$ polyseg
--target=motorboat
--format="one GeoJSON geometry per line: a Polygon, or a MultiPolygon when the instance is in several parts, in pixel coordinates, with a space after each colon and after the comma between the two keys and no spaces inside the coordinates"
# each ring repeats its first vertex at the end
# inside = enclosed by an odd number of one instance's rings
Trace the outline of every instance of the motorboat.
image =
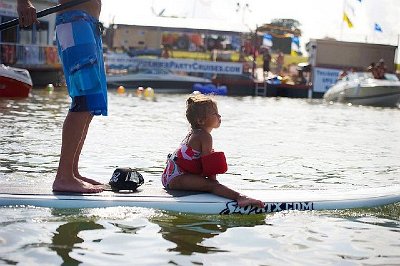
{"type": "Polygon", "coordinates": [[[28,97],[29,93],[32,88],[32,80],[28,70],[24,69],[7,66],[0,64],[0,97],[28,97]]]}
{"type": "Polygon", "coordinates": [[[371,72],[353,72],[344,77],[331,87],[328,90],[323,97],[327,102],[335,102],[350,103],[354,105],[362,105],[386,107],[398,107],[400,103],[400,82],[398,78],[395,74],[385,73],[385,79],[375,79],[371,72]]]}
{"type": "Polygon", "coordinates": [[[248,96],[261,95],[271,97],[308,98],[311,87],[303,75],[311,71],[311,66],[307,63],[299,63],[297,69],[299,80],[294,80],[292,83],[286,82],[285,77],[274,75],[270,72],[266,77],[263,72],[259,73],[255,72],[258,78],[253,77],[252,73],[248,72],[237,75],[238,74],[217,74],[213,76],[212,80],[215,85],[220,86],[227,86],[227,95],[238,96],[248,96]]]}
{"type": "Polygon", "coordinates": [[[173,72],[167,69],[142,69],[133,73],[119,74],[107,74],[107,84],[109,89],[116,89],[121,86],[125,87],[127,89],[136,89],[140,87],[144,88],[149,87],[153,88],[155,92],[176,93],[191,93],[193,89],[193,85],[198,83],[203,84],[210,84],[211,80],[206,78],[187,75],[179,74],[173,72]]]}

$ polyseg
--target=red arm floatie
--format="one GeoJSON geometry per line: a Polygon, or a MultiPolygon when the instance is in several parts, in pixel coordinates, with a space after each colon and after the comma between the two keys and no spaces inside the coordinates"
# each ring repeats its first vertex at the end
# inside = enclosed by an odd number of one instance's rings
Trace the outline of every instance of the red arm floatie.
{"type": "Polygon", "coordinates": [[[221,174],[226,172],[228,168],[227,165],[226,158],[223,152],[214,152],[210,154],[202,157],[201,158],[203,171],[203,175],[206,176],[221,174]]]}
{"type": "Polygon", "coordinates": [[[188,173],[195,174],[199,174],[199,176],[202,172],[202,166],[200,160],[200,159],[191,160],[187,160],[179,157],[176,157],[175,160],[176,164],[184,171],[188,173]]]}

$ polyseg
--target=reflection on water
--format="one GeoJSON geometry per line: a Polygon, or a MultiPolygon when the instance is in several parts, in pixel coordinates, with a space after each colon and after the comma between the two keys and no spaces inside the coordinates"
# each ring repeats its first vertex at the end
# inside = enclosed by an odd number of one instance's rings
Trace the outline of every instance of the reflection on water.
{"type": "Polygon", "coordinates": [[[61,265],[79,265],[81,261],[78,261],[70,257],[70,252],[74,249],[80,249],[75,245],[85,241],[77,235],[82,231],[89,230],[104,229],[104,227],[92,221],[77,221],[75,222],[69,222],[58,227],[55,234],[52,239],[52,244],[50,248],[58,254],[62,258],[63,264],[61,265]]]}
{"type": "Polygon", "coordinates": [[[257,225],[265,224],[265,215],[259,215],[252,217],[248,217],[244,218],[240,217],[236,217],[236,219],[228,218],[221,216],[207,216],[177,215],[169,214],[171,215],[156,217],[151,219],[151,222],[158,224],[161,228],[160,232],[165,240],[175,243],[177,247],[167,250],[169,251],[178,252],[183,255],[190,255],[194,253],[203,253],[205,254],[219,252],[224,252],[224,248],[220,247],[210,246],[204,245],[204,241],[222,233],[233,227],[253,227],[257,225]]]}
{"type": "MultiPolygon", "coordinates": [[[[400,259],[400,203],[378,208],[354,210],[318,212],[285,212],[267,215],[225,217],[219,216],[185,215],[138,208],[114,208],[79,210],[54,210],[39,208],[2,208],[0,219],[0,262],[4,264],[47,265],[106,265],[168,265],[276,265],[289,264],[306,265],[337,264],[356,265],[397,264],[400,259]]],[[[318,100],[311,101],[295,99],[251,97],[217,97],[222,118],[222,126],[213,132],[215,149],[225,151],[230,170],[218,179],[230,187],[246,189],[283,188],[348,189],[362,187],[388,186],[400,183],[400,110],[340,105],[327,105],[318,100]]],[[[110,116],[94,118],[81,157],[81,172],[87,176],[105,182],[109,180],[115,167],[136,167],[143,173],[145,180],[143,189],[160,186],[160,175],[164,167],[167,154],[175,148],[185,135],[187,130],[184,113],[186,95],[157,95],[157,101],[143,101],[129,93],[120,95],[112,91],[109,96],[110,116]]],[[[34,187],[51,185],[58,163],[61,141],[61,128],[70,102],[65,91],[55,91],[51,94],[43,90],[34,90],[28,99],[0,99],[0,185],[11,183],[34,187]]]]}
{"type": "MultiPolygon", "coordinates": [[[[1,217],[0,243],[1,247],[0,259],[3,263],[10,264],[24,263],[30,261],[30,265],[78,265],[82,263],[93,265],[167,265],[215,264],[250,265],[281,265],[281,263],[305,265],[340,264],[346,261],[350,264],[361,262],[368,264],[388,264],[396,262],[400,257],[398,252],[400,228],[399,218],[381,218],[375,214],[380,211],[386,215],[392,211],[375,209],[335,212],[284,212],[275,214],[250,216],[186,215],[135,208],[124,208],[120,207],[79,211],[80,210],[49,210],[38,208],[23,208],[3,209],[5,216],[1,217]]],[[[400,206],[390,206],[398,211],[400,206]]]]}

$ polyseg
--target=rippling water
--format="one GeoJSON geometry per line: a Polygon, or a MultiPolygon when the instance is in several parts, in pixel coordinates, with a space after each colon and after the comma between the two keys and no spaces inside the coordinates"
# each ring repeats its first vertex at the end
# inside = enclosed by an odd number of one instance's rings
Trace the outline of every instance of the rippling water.
{"type": "MultiPolygon", "coordinates": [[[[383,207],[359,210],[315,212],[286,212],[248,217],[188,215],[136,208],[115,208],[76,210],[58,210],[42,208],[1,207],[0,228],[0,264],[43,265],[168,265],[357,265],[400,264],[400,203],[383,207]]],[[[219,176],[220,181],[234,188],[289,188],[346,189],[400,184],[400,110],[325,104],[318,100],[309,101],[296,99],[251,97],[216,97],[222,117],[222,127],[213,131],[215,149],[225,151],[229,166],[229,173],[219,176]]],[[[188,129],[184,114],[186,95],[157,95],[157,101],[142,100],[130,94],[121,95],[110,91],[110,117],[97,117],[93,120],[81,158],[81,173],[107,183],[116,166],[129,166],[139,168],[146,180],[145,187],[160,186],[160,177],[167,154],[176,148],[188,129]]],[[[61,129],[69,104],[69,98],[63,90],[50,93],[44,90],[34,90],[28,100],[0,99],[0,184],[11,183],[35,186],[50,186],[57,168],[61,142],[61,129]]]]}

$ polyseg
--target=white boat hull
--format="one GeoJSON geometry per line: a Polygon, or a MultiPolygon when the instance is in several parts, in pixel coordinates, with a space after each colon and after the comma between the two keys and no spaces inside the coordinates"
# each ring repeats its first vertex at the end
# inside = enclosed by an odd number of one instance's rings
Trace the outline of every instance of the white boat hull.
{"type": "Polygon", "coordinates": [[[343,102],[347,102],[356,105],[381,106],[379,107],[397,107],[400,102],[400,91],[397,87],[397,89],[392,91],[387,88],[386,88],[384,93],[376,94],[353,95],[349,95],[344,97],[343,102]]]}
{"type": "Polygon", "coordinates": [[[390,80],[384,80],[370,79],[360,80],[354,79],[356,80],[350,80],[340,81],[330,88],[324,95],[324,99],[329,102],[335,102],[350,103],[356,105],[362,105],[386,107],[397,107],[400,103],[400,81],[390,80]]]}

